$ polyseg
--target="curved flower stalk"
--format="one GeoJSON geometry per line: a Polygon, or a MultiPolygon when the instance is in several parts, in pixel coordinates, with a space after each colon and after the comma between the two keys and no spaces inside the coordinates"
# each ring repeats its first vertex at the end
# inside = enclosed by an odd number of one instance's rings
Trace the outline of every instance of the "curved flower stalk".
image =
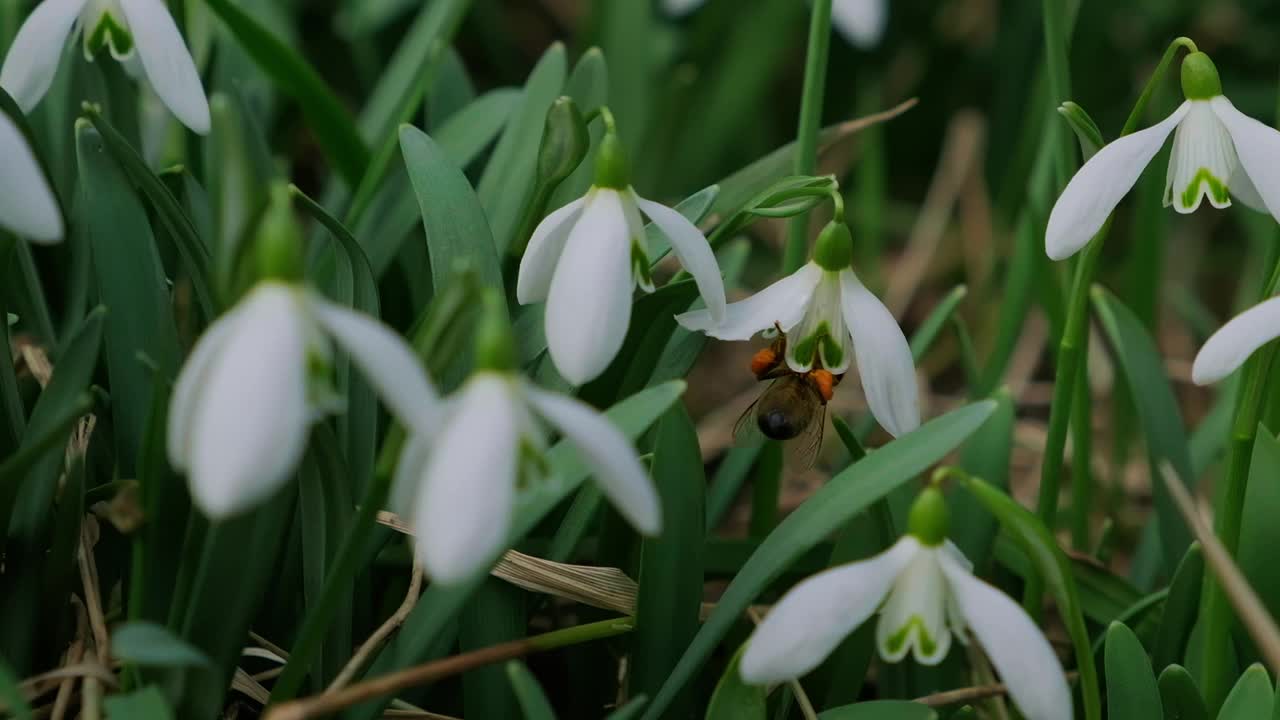
{"type": "Polygon", "coordinates": [[[796,585],[778,602],[751,636],[739,669],[748,683],[765,684],[795,679],[813,670],[852,632],[878,612],[877,645],[880,656],[887,662],[899,662],[911,653],[920,664],[935,665],[944,660],[954,640],[967,645],[971,630],[1008,688],[1010,696],[1028,720],[1071,720],[1072,699],[1060,662],[1044,635],[1019,604],[972,574],[972,565],[946,537],[945,502],[939,489],[929,487],[917,500],[910,514],[910,532],[882,555],[826,570],[796,585]]]}
{"type": "Polygon", "coordinates": [[[639,532],[655,536],[661,529],[661,508],[656,490],[627,438],[601,414],[581,401],[539,389],[509,370],[515,354],[499,298],[491,297],[480,334],[478,355],[481,367],[445,405],[439,432],[414,434],[404,448],[393,484],[392,507],[415,531],[417,556],[428,574],[435,582],[452,583],[466,580],[496,558],[508,541],[518,488],[536,484],[549,472],[542,457],[548,444],[546,426],[550,426],[576,448],[606,497],[639,532]]]}
{"type": "MultiPolygon", "coordinates": [[[[833,0],[832,9],[832,23],[837,30],[850,44],[862,49],[871,49],[877,45],[882,37],[888,20],[888,0],[833,0]]],[[[706,0],[663,0],[664,10],[671,16],[681,16],[689,13],[702,6],[706,0]]]]}
{"type": "Polygon", "coordinates": [[[673,252],[693,278],[712,316],[722,319],[726,305],[723,279],[708,241],[692,223],[670,207],[639,197],[628,182],[625,160],[609,115],[605,114],[607,130],[598,152],[595,183],[585,196],[551,213],[538,225],[521,260],[517,280],[517,299],[522,305],[546,301],[545,328],[550,356],[562,377],[577,386],[600,376],[620,351],[629,327],[634,287],[654,291],[641,213],[648,216],[670,239],[673,252]]]}
{"type": "Polygon", "coordinates": [[[170,406],[167,444],[171,464],[187,474],[193,498],[204,513],[215,520],[233,515],[266,501],[287,482],[302,456],[311,424],[335,407],[327,385],[334,342],[348,353],[395,416],[416,434],[431,433],[440,400],[410,349],[395,333],[372,318],[327,301],[308,288],[269,279],[258,284],[241,302],[210,326],[196,344],[178,376],[170,406]]]}
{"type": "Polygon", "coordinates": [[[1130,190],[1172,132],[1174,141],[1167,174],[1164,204],[1182,213],[1194,212],[1206,197],[1214,208],[1230,207],[1233,198],[1252,208],[1280,219],[1280,132],[1239,112],[1222,93],[1220,78],[1212,61],[1202,52],[1192,52],[1182,63],[1182,86],[1186,100],[1166,119],[1151,127],[1120,138],[1100,149],[1073,177],[1052,209],[1046,232],[1046,253],[1057,261],[1075,254],[1098,232],[1124,195],[1130,190]]]}
{"type": "Polygon", "coordinates": [[[60,241],[64,234],[64,223],[54,194],[32,150],[20,129],[8,116],[0,112],[0,171],[0,227],[39,243],[52,243],[60,241]]]}
{"type": "Polygon", "coordinates": [[[1218,382],[1235,372],[1258,349],[1280,336],[1280,297],[1273,297],[1243,312],[1230,320],[1207,340],[1195,357],[1192,370],[1192,380],[1199,385],[1206,385],[1218,382]]]}
{"type": "Polygon", "coordinates": [[[19,30],[0,70],[0,84],[27,113],[35,107],[50,89],[68,38],[81,32],[85,57],[91,61],[104,48],[132,74],[144,76],[164,103],[182,123],[196,133],[207,134],[210,128],[209,108],[198,71],[182,36],[163,0],[44,0],[33,11],[19,30]]]}
{"type": "Polygon", "coordinates": [[[839,376],[848,370],[856,356],[858,370],[869,407],[879,423],[895,438],[913,430],[921,423],[913,358],[904,334],[885,305],[861,283],[851,268],[852,240],[847,226],[837,219],[826,227],[816,243],[813,259],[795,273],[774,283],[750,298],[728,305],[724,321],[718,321],[708,310],[696,310],[677,316],[677,321],[685,327],[724,340],[749,341],[754,335],[780,329],[786,336],[786,363],[794,372],[808,372],[817,366],[839,376]]]}

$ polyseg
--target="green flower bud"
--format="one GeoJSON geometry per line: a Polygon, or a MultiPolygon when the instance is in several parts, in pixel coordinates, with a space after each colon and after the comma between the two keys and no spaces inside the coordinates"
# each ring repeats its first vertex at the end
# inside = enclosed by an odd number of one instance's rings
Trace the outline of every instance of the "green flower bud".
{"type": "Polygon", "coordinates": [[[813,260],[822,268],[829,271],[839,271],[850,267],[852,260],[852,235],[845,222],[831,221],[821,232],[815,244],[813,255],[813,260]]]}
{"type": "Polygon", "coordinates": [[[476,366],[478,370],[510,371],[516,367],[516,351],[504,299],[497,290],[490,288],[483,293],[481,315],[476,332],[476,366]]]}
{"type": "Polygon", "coordinates": [[[594,185],[598,187],[619,190],[624,190],[630,186],[629,173],[629,165],[625,151],[620,140],[614,131],[608,129],[602,139],[597,152],[594,185]]]}
{"type": "Polygon", "coordinates": [[[937,546],[942,544],[948,535],[949,515],[944,493],[938,487],[931,485],[919,494],[910,509],[908,519],[908,532],[926,546],[937,546]]]}
{"type": "Polygon", "coordinates": [[[590,138],[586,124],[581,113],[572,98],[563,95],[553,103],[547,114],[538,157],[538,177],[544,183],[554,185],[561,182],[572,174],[586,156],[590,145],[590,138]]]}
{"type": "Polygon", "coordinates": [[[301,280],[303,275],[303,234],[293,212],[291,195],[288,186],[282,183],[272,184],[267,207],[259,222],[253,241],[253,250],[259,279],[275,279],[293,282],[301,280]]]}
{"type": "Polygon", "coordinates": [[[1189,100],[1207,100],[1222,95],[1221,81],[1216,67],[1208,55],[1202,52],[1193,52],[1184,58],[1181,70],[1181,82],[1185,98],[1189,100]]]}

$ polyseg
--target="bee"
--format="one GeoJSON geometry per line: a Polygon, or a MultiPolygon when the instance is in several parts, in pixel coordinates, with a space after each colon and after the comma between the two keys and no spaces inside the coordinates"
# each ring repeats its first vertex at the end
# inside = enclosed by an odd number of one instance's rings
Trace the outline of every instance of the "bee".
{"type": "Polygon", "coordinates": [[[795,470],[803,471],[812,467],[821,446],[826,418],[826,407],[842,377],[820,368],[801,373],[790,370],[785,361],[785,335],[780,332],[772,344],[756,353],[751,362],[751,370],[760,382],[770,381],[769,385],[739,418],[734,429],[734,439],[743,445],[761,441],[766,438],[785,442],[787,465],[795,470]]]}

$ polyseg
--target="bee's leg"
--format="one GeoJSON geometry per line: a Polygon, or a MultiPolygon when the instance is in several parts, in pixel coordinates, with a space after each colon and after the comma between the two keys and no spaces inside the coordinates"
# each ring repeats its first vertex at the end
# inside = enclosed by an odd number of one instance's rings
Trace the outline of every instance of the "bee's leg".
{"type": "Polygon", "coordinates": [[[840,378],[827,370],[821,369],[816,369],[809,372],[808,377],[821,397],[824,404],[828,403],[832,399],[835,387],[838,383],[840,378]]]}

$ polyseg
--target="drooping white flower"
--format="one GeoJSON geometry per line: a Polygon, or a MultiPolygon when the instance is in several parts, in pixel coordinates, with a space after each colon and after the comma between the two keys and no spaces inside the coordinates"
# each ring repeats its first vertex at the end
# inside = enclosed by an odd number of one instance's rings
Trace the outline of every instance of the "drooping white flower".
{"type": "Polygon", "coordinates": [[[1165,206],[1171,205],[1180,213],[1194,212],[1206,197],[1214,208],[1229,207],[1233,198],[1252,208],[1280,219],[1280,132],[1239,112],[1223,94],[1215,66],[1205,54],[1196,52],[1185,57],[1182,68],[1182,84],[1186,99],[1169,117],[1154,126],[1120,138],[1102,148],[1076,173],[1052,209],[1046,232],[1046,253],[1055,261],[1068,258],[1087,244],[1173,133],[1174,141],[1166,178],[1165,206]]]}
{"type": "Polygon", "coordinates": [[[35,107],[51,86],[68,38],[81,32],[85,56],[91,61],[103,47],[129,71],[137,75],[138,66],[159,97],[180,121],[196,133],[207,134],[210,128],[209,108],[197,68],[164,0],[44,0],[33,11],[19,30],[0,70],[0,84],[27,113],[35,107]]]}
{"type": "Polygon", "coordinates": [[[889,663],[902,660],[909,652],[921,664],[936,665],[945,658],[954,640],[967,644],[970,629],[1008,688],[1011,697],[1027,720],[1071,720],[1072,699],[1059,659],[1038,627],[1016,602],[972,574],[972,566],[951,543],[928,544],[912,535],[906,535],[887,551],[870,559],[829,569],[796,585],[776,604],[750,638],[739,668],[745,681],[755,684],[769,684],[797,678],[816,668],[846,636],[878,612],[877,643],[880,656],[889,663]]]}
{"type": "Polygon", "coordinates": [[[167,444],[171,464],[187,474],[193,499],[208,517],[223,519],[267,500],[288,481],[303,453],[311,424],[333,406],[326,391],[333,341],[345,350],[395,416],[416,434],[430,434],[439,402],[435,391],[410,349],[395,333],[373,319],[327,301],[310,290],[283,282],[265,281],[258,284],[241,302],[209,327],[193,349],[177,379],[169,411],[167,444]]]}
{"type": "MultiPolygon", "coordinates": [[[[546,301],[545,328],[550,356],[562,377],[579,386],[599,376],[615,358],[623,344],[629,327],[634,287],[652,292],[654,288],[649,272],[651,261],[646,245],[642,211],[669,237],[674,254],[693,277],[711,315],[721,319],[726,305],[723,281],[714,255],[705,237],[690,221],[671,208],[639,197],[627,183],[605,177],[598,171],[596,184],[585,196],[549,214],[535,230],[520,264],[517,283],[517,299],[522,305],[546,301]]],[[[606,156],[602,145],[600,157],[606,156]]]]}
{"type": "Polygon", "coordinates": [[[1192,380],[1199,385],[1208,385],[1222,380],[1238,369],[1255,351],[1280,336],[1280,297],[1273,297],[1243,312],[1230,320],[1207,340],[1195,357],[1192,370],[1192,380]]]}
{"type": "MultiPolygon", "coordinates": [[[[866,49],[875,47],[882,37],[888,18],[888,0],[833,0],[832,9],[832,24],[849,43],[859,48],[866,49]]],[[[664,0],[663,7],[667,14],[676,17],[688,14],[704,4],[706,0],[664,0]]]]}
{"type": "Polygon", "coordinates": [[[39,243],[51,243],[60,241],[64,233],[64,225],[57,202],[33,152],[20,129],[8,116],[0,112],[0,175],[0,227],[39,243]]]}
{"type": "Polygon", "coordinates": [[[536,482],[546,473],[541,455],[547,446],[543,420],[575,446],[602,490],[624,517],[641,532],[652,536],[660,531],[661,511],[658,496],[632,445],[617,428],[591,407],[575,399],[541,390],[512,374],[495,370],[480,370],[447,402],[439,432],[413,435],[401,456],[394,483],[393,508],[414,530],[419,560],[433,581],[444,583],[464,581],[496,558],[508,540],[518,486],[536,482]]]}
{"type": "Polygon", "coordinates": [[[869,407],[880,424],[895,438],[915,429],[921,422],[912,351],[901,329],[885,305],[861,283],[849,265],[852,250],[847,227],[841,222],[829,225],[815,247],[814,259],[790,276],[783,278],[751,297],[727,306],[725,319],[720,323],[706,310],[689,311],[675,318],[683,326],[720,339],[742,341],[778,328],[786,335],[786,363],[792,371],[805,372],[819,367],[839,376],[848,370],[854,356],[869,407]]]}

